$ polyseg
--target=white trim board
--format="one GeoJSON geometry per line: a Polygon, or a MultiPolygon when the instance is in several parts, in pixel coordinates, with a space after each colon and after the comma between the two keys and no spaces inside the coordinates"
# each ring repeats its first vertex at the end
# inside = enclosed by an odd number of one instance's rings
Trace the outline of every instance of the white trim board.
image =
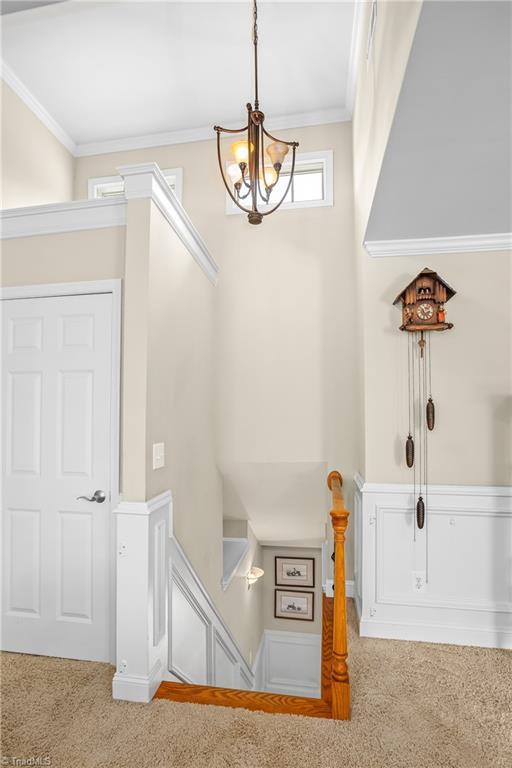
{"type": "Polygon", "coordinates": [[[125,181],[125,191],[123,197],[109,199],[95,199],[0,210],[0,239],[9,239],[109,227],[126,226],[127,218],[127,201],[131,199],[151,199],[181,240],[192,257],[214,285],[217,283],[219,268],[209,251],[205,242],[174,193],[169,187],[157,163],[148,163],[120,167],[118,171],[125,181]]]}
{"type": "Polygon", "coordinates": [[[512,649],[512,631],[510,627],[495,627],[491,629],[484,629],[472,627],[399,621],[380,621],[372,619],[365,619],[360,617],[360,635],[366,637],[459,645],[480,647],[512,649]]]}
{"type": "MultiPolygon", "coordinates": [[[[500,497],[512,497],[512,486],[495,486],[465,485],[429,485],[428,490],[429,496],[437,495],[450,496],[467,496],[471,497],[475,496],[500,497]]],[[[413,484],[409,483],[380,483],[366,482],[358,472],[354,477],[355,484],[359,491],[366,493],[407,494],[412,494],[414,490],[413,484]]]]}
{"type": "MultiPolygon", "coordinates": [[[[122,178],[119,174],[112,176],[89,177],[87,186],[88,190],[87,199],[104,199],[106,198],[94,194],[96,187],[107,184],[113,184],[122,182],[122,178]]],[[[175,180],[175,184],[174,193],[179,201],[182,203],[183,191],[183,168],[179,167],[160,170],[166,179],[171,176],[173,176],[175,180]]]]}
{"type": "MultiPolygon", "coordinates": [[[[327,579],[323,588],[326,597],[334,598],[334,583],[333,579],[327,579]]],[[[354,598],[355,594],[354,587],[354,580],[346,580],[345,585],[345,594],[346,598],[354,598]]]]}
{"type": "Polygon", "coordinates": [[[125,199],[150,199],[155,203],[197,263],[214,285],[217,283],[219,268],[209,251],[203,239],[174,193],[169,187],[158,165],[153,162],[147,163],[122,166],[116,169],[123,178],[125,183],[125,199]]]}
{"type": "Polygon", "coordinates": [[[410,239],[384,240],[377,241],[365,240],[364,245],[368,253],[372,257],[410,256],[444,254],[512,250],[512,233],[482,234],[410,239]]]}
{"type": "Polygon", "coordinates": [[[123,197],[116,199],[99,199],[74,201],[0,210],[0,239],[10,239],[83,230],[123,226],[126,226],[126,201],[123,197]]]}
{"type": "Polygon", "coordinates": [[[168,652],[168,628],[167,547],[169,526],[172,522],[172,496],[169,490],[147,501],[121,501],[113,512],[117,523],[116,538],[116,670],[112,682],[113,698],[141,702],[150,702],[165,674],[168,652]]]}

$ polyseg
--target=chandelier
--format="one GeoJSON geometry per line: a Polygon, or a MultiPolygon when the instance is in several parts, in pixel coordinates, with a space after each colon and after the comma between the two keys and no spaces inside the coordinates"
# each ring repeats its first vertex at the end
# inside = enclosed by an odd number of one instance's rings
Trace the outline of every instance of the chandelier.
{"type": "Polygon", "coordinates": [[[278,209],[288,194],[292,182],[295,166],[295,156],[298,142],[288,142],[272,136],[264,127],[265,114],[259,109],[258,82],[258,50],[257,1],[253,0],[254,90],[254,108],[249,102],[246,106],[248,115],[247,126],[235,130],[214,126],[217,136],[217,153],[221,175],[227,191],[232,200],[240,209],[248,214],[248,221],[252,224],[260,224],[264,216],[271,214],[278,209]],[[232,144],[230,148],[235,160],[226,168],[232,184],[227,181],[221,154],[221,136],[223,134],[237,134],[246,133],[247,137],[232,144]],[[292,161],[287,185],[278,202],[271,198],[280,177],[284,159],[292,147],[292,161]],[[259,210],[259,205],[271,206],[268,210],[259,210]]]}

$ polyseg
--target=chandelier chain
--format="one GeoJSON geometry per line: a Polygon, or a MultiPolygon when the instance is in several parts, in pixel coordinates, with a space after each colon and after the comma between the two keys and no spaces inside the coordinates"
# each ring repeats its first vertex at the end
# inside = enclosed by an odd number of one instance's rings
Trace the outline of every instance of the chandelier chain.
{"type": "Polygon", "coordinates": [[[258,27],[257,20],[258,22],[257,0],[253,0],[253,34],[254,56],[255,93],[254,106],[257,111],[259,108],[258,79],[258,27]]]}

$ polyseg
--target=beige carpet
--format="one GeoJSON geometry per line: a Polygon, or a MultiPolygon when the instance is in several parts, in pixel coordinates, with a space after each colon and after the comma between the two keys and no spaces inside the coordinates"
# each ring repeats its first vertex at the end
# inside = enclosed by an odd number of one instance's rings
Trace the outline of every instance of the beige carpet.
{"type": "Polygon", "coordinates": [[[5,758],[51,758],[51,765],[57,768],[111,767],[228,768],[510,768],[512,764],[512,652],[505,651],[357,638],[354,626],[354,613],[351,607],[351,634],[350,665],[354,714],[350,722],[338,722],[157,701],[145,706],[110,700],[112,669],[109,665],[13,654],[2,654],[2,765],[14,764],[5,758]]]}

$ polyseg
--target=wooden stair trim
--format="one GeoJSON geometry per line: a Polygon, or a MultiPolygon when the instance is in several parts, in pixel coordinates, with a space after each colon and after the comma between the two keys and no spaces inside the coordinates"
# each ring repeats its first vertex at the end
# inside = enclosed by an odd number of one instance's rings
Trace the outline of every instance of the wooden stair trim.
{"type": "Polygon", "coordinates": [[[332,523],[335,559],[334,564],[334,606],[332,655],[331,672],[331,706],[333,719],[350,720],[350,686],[347,660],[348,652],[345,576],[345,536],[350,513],[345,507],[342,488],[343,479],[340,473],[335,470],[329,473],[327,484],[332,493],[332,508],[330,514],[332,523]]]}
{"type": "Polygon", "coordinates": [[[162,682],[153,698],[164,699],[184,703],[192,703],[240,708],[269,713],[290,714],[324,718],[331,718],[331,688],[332,642],[334,600],[323,595],[322,644],[321,681],[322,699],[285,695],[268,692],[262,692],[189,684],[162,682]]]}
{"type": "Polygon", "coordinates": [[[332,522],[335,551],[334,582],[334,598],[328,598],[323,594],[321,681],[321,699],[269,693],[182,683],[162,682],[154,697],[178,702],[241,708],[275,714],[289,714],[345,720],[350,719],[350,687],[347,660],[348,655],[345,580],[345,534],[350,513],[345,507],[342,489],[343,481],[340,472],[332,471],[328,477],[328,486],[332,493],[332,508],[330,514],[332,522]]]}
{"type": "Polygon", "coordinates": [[[260,711],[272,714],[289,714],[325,718],[331,718],[331,709],[329,704],[321,699],[284,695],[266,692],[246,691],[245,690],[168,682],[162,682],[153,698],[170,700],[175,702],[222,706],[234,708],[242,708],[253,711],[260,711]]]}
{"type": "Polygon", "coordinates": [[[322,599],[322,650],[321,673],[321,696],[322,700],[331,705],[332,697],[331,681],[332,671],[332,653],[333,631],[334,599],[327,596],[323,592],[322,599]]]}

